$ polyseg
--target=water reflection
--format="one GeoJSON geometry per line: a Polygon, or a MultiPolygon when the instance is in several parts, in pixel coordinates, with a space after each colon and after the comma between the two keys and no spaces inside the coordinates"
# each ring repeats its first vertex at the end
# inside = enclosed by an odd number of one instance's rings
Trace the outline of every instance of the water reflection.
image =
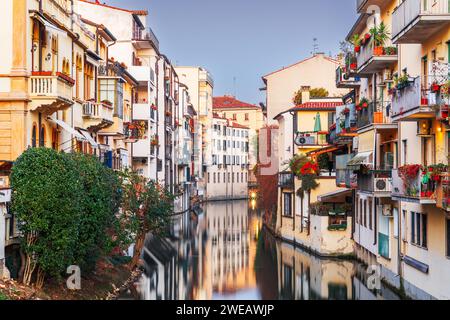
{"type": "Polygon", "coordinates": [[[376,291],[367,290],[367,275],[364,267],[352,261],[321,259],[291,245],[277,241],[262,225],[256,201],[215,202],[204,205],[202,214],[186,214],[175,218],[170,238],[162,239],[149,235],[146,240],[143,256],[145,263],[145,272],[137,288],[139,298],[148,300],[169,299],[185,300],[224,299],[376,299],[384,298],[397,299],[395,295],[386,288],[376,291]]]}

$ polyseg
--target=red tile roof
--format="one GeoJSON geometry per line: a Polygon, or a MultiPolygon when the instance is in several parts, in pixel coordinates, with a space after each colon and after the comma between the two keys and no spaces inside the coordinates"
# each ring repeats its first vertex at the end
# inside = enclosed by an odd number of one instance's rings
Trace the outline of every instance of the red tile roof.
{"type": "Polygon", "coordinates": [[[246,129],[250,129],[248,128],[250,127],[244,126],[235,122],[232,122],[231,126],[234,128],[246,129]]]}
{"type": "Polygon", "coordinates": [[[235,97],[231,96],[223,96],[219,97],[213,97],[213,109],[226,109],[231,108],[229,109],[236,108],[259,108],[259,106],[258,106],[244,102],[237,100],[235,97]]]}
{"type": "Polygon", "coordinates": [[[100,3],[100,0],[79,0],[86,3],[94,4],[92,5],[97,5],[105,7],[112,9],[119,10],[127,12],[138,15],[148,15],[148,11],[146,10],[130,10],[113,6],[107,5],[104,3],[100,3]]]}

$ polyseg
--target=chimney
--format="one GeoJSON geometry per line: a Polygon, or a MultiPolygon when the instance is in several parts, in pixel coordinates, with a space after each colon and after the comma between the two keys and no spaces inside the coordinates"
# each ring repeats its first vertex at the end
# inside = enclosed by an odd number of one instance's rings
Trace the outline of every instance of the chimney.
{"type": "Polygon", "coordinates": [[[302,86],[300,90],[301,90],[302,99],[302,103],[306,103],[310,101],[310,93],[311,87],[309,86],[302,86]]]}

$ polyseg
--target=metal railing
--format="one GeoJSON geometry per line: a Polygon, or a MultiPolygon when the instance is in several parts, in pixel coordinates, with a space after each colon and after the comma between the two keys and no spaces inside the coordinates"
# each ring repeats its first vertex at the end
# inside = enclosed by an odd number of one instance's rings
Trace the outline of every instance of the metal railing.
{"type": "Polygon", "coordinates": [[[393,38],[395,38],[421,15],[438,15],[449,14],[449,4],[448,0],[404,0],[394,11],[392,15],[392,32],[393,38]]]}
{"type": "Polygon", "coordinates": [[[159,50],[159,41],[156,36],[152,29],[149,27],[148,27],[144,30],[138,30],[133,32],[133,40],[140,40],[142,41],[147,40],[152,42],[155,47],[159,50]]]}
{"type": "Polygon", "coordinates": [[[113,122],[113,108],[103,103],[101,103],[88,101],[83,104],[83,116],[95,119],[103,119],[108,121],[113,122]]]}

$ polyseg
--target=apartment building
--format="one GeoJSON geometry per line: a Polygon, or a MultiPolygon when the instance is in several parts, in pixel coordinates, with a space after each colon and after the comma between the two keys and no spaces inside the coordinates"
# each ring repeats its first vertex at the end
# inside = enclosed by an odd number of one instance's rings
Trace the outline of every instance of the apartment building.
{"type": "Polygon", "coordinates": [[[367,262],[379,264],[384,280],[395,286],[403,288],[406,294],[415,298],[429,299],[448,299],[450,295],[448,286],[449,250],[449,222],[447,213],[448,139],[448,74],[450,26],[448,22],[450,18],[448,1],[424,1],[420,0],[388,1],[358,0],[356,4],[359,17],[347,36],[347,40],[358,39],[354,52],[349,52],[342,67],[336,72],[346,74],[339,83],[353,86],[355,101],[357,137],[347,155],[341,155],[343,164],[347,159],[346,171],[342,170],[344,177],[355,189],[355,212],[353,234],[357,249],[357,254],[367,262]],[[351,176],[356,173],[357,184],[351,183],[351,176]],[[353,151],[355,156],[348,160],[353,151]]]}
{"type": "Polygon", "coordinates": [[[211,144],[212,156],[212,163],[207,169],[206,173],[207,187],[206,200],[213,200],[242,199],[248,199],[249,138],[249,128],[222,117],[214,113],[212,124],[211,144]]]}
{"type": "Polygon", "coordinates": [[[194,122],[194,128],[195,132],[194,141],[194,168],[193,173],[198,197],[204,197],[206,193],[206,186],[205,173],[212,162],[211,139],[211,133],[213,114],[213,95],[214,81],[209,71],[201,67],[177,66],[175,69],[179,77],[179,81],[184,84],[189,88],[190,97],[192,105],[197,114],[197,118],[194,122]]]}
{"type": "Polygon", "coordinates": [[[249,127],[249,162],[250,166],[249,175],[249,179],[252,183],[256,183],[256,178],[254,175],[252,170],[257,163],[258,157],[258,138],[260,129],[265,125],[266,120],[263,112],[260,106],[255,105],[238,100],[234,97],[225,95],[220,97],[213,97],[213,112],[214,112],[241,125],[249,127]]]}

